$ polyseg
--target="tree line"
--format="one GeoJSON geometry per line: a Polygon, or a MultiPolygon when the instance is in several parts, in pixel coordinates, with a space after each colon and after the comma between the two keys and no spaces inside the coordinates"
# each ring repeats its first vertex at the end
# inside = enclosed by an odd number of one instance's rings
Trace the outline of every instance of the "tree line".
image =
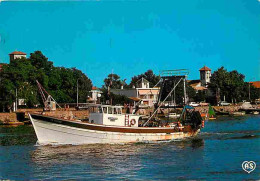
{"type": "MultiPolygon", "coordinates": [[[[75,68],[55,67],[52,61],[49,61],[48,58],[43,55],[41,51],[37,51],[31,53],[29,58],[16,59],[3,66],[0,75],[0,111],[10,110],[16,98],[16,91],[17,93],[17,97],[25,99],[26,107],[32,107],[42,104],[41,98],[38,92],[36,81],[37,79],[42,85],[55,99],[58,103],[75,103],[77,98],[77,83],[78,81],[79,98],[79,102],[86,102],[88,96],[90,96],[90,91],[92,87],[92,82],[83,72],[75,68]]],[[[249,93],[251,101],[260,97],[260,90],[256,88],[251,84],[245,81],[245,76],[242,74],[234,70],[229,72],[223,67],[221,67],[212,74],[210,83],[208,86],[208,91],[199,91],[197,92],[187,83],[187,93],[189,100],[198,102],[203,101],[209,102],[215,104],[220,100],[226,99],[227,101],[236,103],[245,100],[249,100],[249,93]]],[[[101,99],[102,103],[104,103],[111,98],[113,99],[113,104],[122,104],[130,101],[128,97],[116,95],[109,93],[108,89],[120,89],[122,85],[125,88],[132,88],[137,86],[137,82],[142,78],[144,78],[150,82],[150,87],[154,86],[160,81],[160,76],[155,74],[152,70],[148,70],[140,75],[133,76],[129,84],[126,83],[126,79],[121,79],[119,75],[115,74],[110,74],[104,79],[104,83],[101,89],[103,93],[101,99]]],[[[175,92],[177,103],[182,103],[183,99],[183,85],[178,85],[175,92]]]]}
{"type": "MultiPolygon", "coordinates": [[[[224,100],[231,103],[237,103],[245,100],[248,101],[254,101],[260,97],[260,89],[253,86],[253,84],[245,81],[245,76],[235,70],[231,71],[227,71],[223,66],[217,70],[213,72],[211,76],[210,83],[208,83],[208,90],[201,90],[196,92],[189,83],[186,83],[186,90],[189,101],[202,102],[207,102],[216,105],[220,102],[224,100]]],[[[120,76],[116,74],[109,74],[107,78],[104,81],[104,85],[102,90],[107,94],[107,90],[109,86],[109,83],[111,83],[110,87],[113,89],[119,89],[122,84],[125,88],[129,88],[136,87],[138,79],[144,78],[150,82],[150,88],[157,84],[160,79],[160,76],[154,74],[152,70],[145,71],[145,73],[132,77],[131,82],[127,85],[124,80],[120,80],[120,76]]],[[[179,84],[176,88],[175,92],[176,96],[176,103],[179,104],[183,102],[183,85],[179,84]]],[[[121,99],[125,101],[127,99],[123,96],[112,95],[114,99],[121,99]]],[[[172,96],[168,98],[172,101],[172,96]]],[[[160,87],[160,83],[156,86],[160,87]]],[[[109,99],[107,95],[105,99],[109,99]]]]}
{"type": "Polygon", "coordinates": [[[5,111],[10,110],[12,106],[16,99],[16,91],[17,93],[17,97],[25,99],[26,107],[34,107],[38,105],[40,106],[43,104],[37,87],[36,80],[38,80],[47,91],[50,94],[54,97],[57,102],[64,103],[69,103],[76,102],[76,92],[77,80],[79,87],[79,101],[85,102],[88,95],[92,87],[92,83],[90,79],[81,71],[75,68],[55,67],[52,61],[49,61],[48,58],[43,55],[41,51],[36,51],[33,53],[31,53],[29,58],[22,58],[13,60],[9,64],[3,65],[2,70],[0,73],[0,111],[5,111]]]}

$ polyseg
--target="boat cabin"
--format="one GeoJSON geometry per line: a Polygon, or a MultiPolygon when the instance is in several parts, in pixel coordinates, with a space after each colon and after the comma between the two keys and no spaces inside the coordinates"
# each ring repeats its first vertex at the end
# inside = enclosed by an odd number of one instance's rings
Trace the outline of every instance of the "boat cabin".
{"type": "Polygon", "coordinates": [[[89,117],[89,122],[95,124],[106,125],[121,126],[134,127],[138,127],[138,121],[140,116],[132,114],[127,114],[123,113],[123,106],[119,106],[103,105],[97,105],[99,106],[91,107],[89,109],[90,114],[89,117]]]}

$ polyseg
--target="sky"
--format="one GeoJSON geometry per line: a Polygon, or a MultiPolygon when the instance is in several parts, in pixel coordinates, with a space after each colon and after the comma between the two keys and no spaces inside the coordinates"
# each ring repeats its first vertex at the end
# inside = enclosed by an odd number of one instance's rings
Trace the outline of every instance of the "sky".
{"type": "Polygon", "coordinates": [[[156,0],[111,0],[59,1],[0,1],[0,63],[10,63],[8,54],[16,50],[29,54],[37,50],[42,51],[44,55],[54,62],[54,66],[75,67],[83,71],[92,81],[95,86],[102,87],[104,78],[111,72],[118,74],[122,79],[126,79],[129,84],[132,77],[151,69],[158,75],[160,70],[188,69],[190,73],[188,79],[199,79],[199,69],[205,65],[214,71],[223,66],[229,71],[236,70],[246,76],[246,81],[253,81],[260,80],[260,0],[166,0],[162,1],[156,0]]]}

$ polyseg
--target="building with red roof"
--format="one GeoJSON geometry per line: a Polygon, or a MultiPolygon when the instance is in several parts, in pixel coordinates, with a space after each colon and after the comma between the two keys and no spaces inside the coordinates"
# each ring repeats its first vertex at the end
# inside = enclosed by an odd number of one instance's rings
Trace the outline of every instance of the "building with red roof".
{"type": "Polygon", "coordinates": [[[198,80],[189,80],[187,81],[192,88],[196,90],[196,92],[201,91],[207,90],[207,86],[209,82],[210,84],[211,73],[211,69],[209,67],[205,66],[203,66],[200,70],[199,68],[200,74],[200,79],[198,80]]]}
{"type": "Polygon", "coordinates": [[[250,82],[254,87],[259,88],[260,88],[260,81],[253,81],[255,82],[250,82]]]}
{"type": "Polygon", "coordinates": [[[25,59],[27,54],[23,52],[19,51],[15,51],[9,54],[10,60],[10,62],[18,58],[22,58],[23,56],[25,59]]]}
{"type": "Polygon", "coordinates": [[[211,69],[205,66],[203,67],[198,71],[211,71],[211,69]]]}
{"type": "Polygon", "coordinates": [[[207,84],[210,83],[211,71],[211,69],[205,66],[203,67],[199,70],[200,72],[200,76],[201,86],[207,87],[207,84]]]}

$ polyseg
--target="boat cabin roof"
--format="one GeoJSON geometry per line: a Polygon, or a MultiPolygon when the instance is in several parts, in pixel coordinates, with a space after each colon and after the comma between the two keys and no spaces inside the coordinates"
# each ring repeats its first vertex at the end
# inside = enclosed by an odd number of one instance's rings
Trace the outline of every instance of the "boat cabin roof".
{"type": "Polygon", "coordinates": [[[94,105],[91,109],[90,107],[90,113],[96,113],[111,114],[122,114],[122,110],[123,106],[119,106],[103,105],[99,105],[95,106],[94,105]]]}
{"type": "Polygon", "coordinates": [[[92,105],[88,107],[103,107],[101,108],[106,107],[118,108],[122,108],[125,106],[120,106],[116,105],[118,106],[108,105],[94,104],[96,105],[92,105]]]}
{"type": "Polygon", "coordinates": [[[118,108],[123,108],[123,106],[117,106],[105,105],[101,105],[102,108],[105,107],[118,108]]]}

